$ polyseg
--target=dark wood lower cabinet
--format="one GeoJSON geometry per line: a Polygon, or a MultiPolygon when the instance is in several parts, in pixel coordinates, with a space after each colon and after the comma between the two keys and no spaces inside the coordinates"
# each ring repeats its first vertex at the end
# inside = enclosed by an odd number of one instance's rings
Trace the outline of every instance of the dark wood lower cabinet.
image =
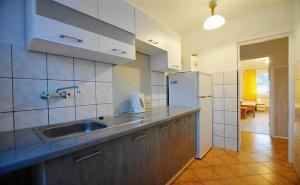
{"type": "Polygon", "coordinates": [[[111,141],[98,145],[64,156],[54,159],[45,162],[46,172],[46,181],[48,185],[139,185],[162,185],[167,183],[195,154],[195,114],[191,114],[159,125],[142,131],[115,139],[111,141]]]}

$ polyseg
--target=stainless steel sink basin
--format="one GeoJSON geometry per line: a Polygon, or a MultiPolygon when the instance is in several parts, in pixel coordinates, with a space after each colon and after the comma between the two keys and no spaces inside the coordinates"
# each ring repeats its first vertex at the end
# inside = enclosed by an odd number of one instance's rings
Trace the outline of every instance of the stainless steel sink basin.
{"type": "Polygon", "coordinates": [[[50,127],[46,127],[34,129],[34,130],[40,137],[49,142],[63,139],[80,135],[101,129],[103,129],[107,127],[107,125],[103,123],[94,121],[80,121],[82,122],[77,122],[70,124],[66,124],[50,127]]]}

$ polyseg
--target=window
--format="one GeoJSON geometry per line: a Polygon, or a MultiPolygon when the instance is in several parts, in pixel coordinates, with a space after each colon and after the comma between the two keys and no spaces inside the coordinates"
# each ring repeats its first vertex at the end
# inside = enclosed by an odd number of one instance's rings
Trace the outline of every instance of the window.
{"type": "Polygon", "coordinates": [[[265,70],[261,71],[263,70],[257,70],[257,94],[260,95],[267,95],[265,96],[269,95],[269,78],[268,71],[265,70]]]}

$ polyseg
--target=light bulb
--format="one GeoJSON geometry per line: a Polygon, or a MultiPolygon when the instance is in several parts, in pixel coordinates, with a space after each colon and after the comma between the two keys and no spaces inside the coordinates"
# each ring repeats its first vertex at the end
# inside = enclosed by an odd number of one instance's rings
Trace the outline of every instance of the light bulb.
{"type": "Polygon", "coordinates": [[[215,15],[208,17],[205,21],[203,25],[203,29],[207,30],[211,30],[216,29],[224,25],[225,24],[225,20],[224,17],[223,17],[220,15],[215,15]]]}

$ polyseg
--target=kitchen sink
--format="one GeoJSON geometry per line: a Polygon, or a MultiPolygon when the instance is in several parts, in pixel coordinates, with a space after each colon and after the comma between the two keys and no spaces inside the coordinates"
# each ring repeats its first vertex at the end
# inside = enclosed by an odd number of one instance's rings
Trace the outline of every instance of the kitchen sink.
{"type": "Polygon", "coordinates": [[[103,129],[107,127],[107,125],[103,123],[95,121],[80,121],[82,122],[77,122],[70,124],[66,124],[50,127],[46,127],[34,129],[34,130],[40,137],[49,142],[63,139],[76,136],[95,131],[101,129],[103,129]]]}

